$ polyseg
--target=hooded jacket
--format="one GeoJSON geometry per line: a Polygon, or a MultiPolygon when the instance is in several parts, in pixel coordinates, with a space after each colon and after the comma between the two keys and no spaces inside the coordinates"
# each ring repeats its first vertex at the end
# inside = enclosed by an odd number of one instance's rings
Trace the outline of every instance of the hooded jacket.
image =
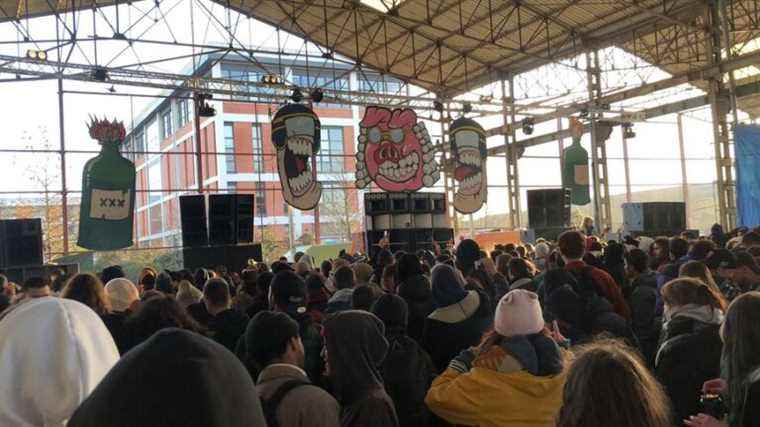
{"type": "Polygon", "coordinates": [[[3,373],[0,391],[0,425],[19,427],[61,427],[80,404],[98,384],[120,357],[113,339],[101,320],[94,311],[77,301],[52,297],[44,297],[23,302],[11,309],[0,322],[0,369],[3,373]]]}
{"type": "Polygon", "coordinates": [[[412,427],[428,425],[429,413],[424,402],[426,394],[436,373],[434,366],[430,357],[420,345],[406,334],[406,328],[408,312],[405,300],[393,294],[387,294],[380,297],[372,307],[372,313],[382,320],[385,326],[386,338],[389,343],[389,351],[381,366],[381,371],[386,390],[394,402],[400,425],[412,427]]]}
{"type": "Polygon", "coordinates": [[[341,417],[341,425],[347,427],[351,426],[374,427],[395,427],[399,425],[393,402],[385,391],[380,370],[381,365],[387,354],[389,345],[384,335],[384,325],[377,317],[370,313],[357,310],[350,310],[335,314],[326,320],[324,330],[330,379],[335,394],[342,406],[341,417]]]}
{"type": "Polygon", "coordinates": [[[245,369],[233,354],[211,340],[191,332],[170,327],[160,331],[124,356],[75,412],[67,427],[266,427],[255,385],[245,369]]]}
{"type": "Polygon", "coordinates": [[[434,381],[426,398],[426,403],[432,412],[451,424],[485,427],[505,426],[512,427],[554,426],[556,413],[561,406],[565,375],[562,352],[551,339],[540,334],[518,336],[504,339],[501,344],[492,346],[476,356],[469,371],[462,373],[450,367],[434,381]]]}
{"type": "Polygon", "coordinates": [[[304,384],[292,389],[283,397],[278,406],[276,412],[277,421],[281,427],[334,427],[338,425],[340,408],[336,400],[324,390],[311,384],[305,372],[296,366],[287,364],[272,364],[263,369],[258,379],[257,390],[263,399],[271,399],[275,392],[288,381],[296,380],[304,384]]]}
{"type": "Polygon", "coordinates": [[[661,323],[656,313],[657,287],[656,273],[648,271],[638,276],[631,284],[631,292],[628,299],[631,310],[631,327],[639,342],[640,348],[645,359],[650,366],[653,366],[654,360],[654,354],[656,353],[661,327],[661,323]]]}
{"type": "Polygon", "coordinates": [[[398,288],[398,295],[402,297],[406,302],[409,310],[407,332],[409,336],[420,343],[422,339],[425,320],[434,309],[430,281],[423,275],[416,275],[411,277],[407,278],[405,282],[400,284],[398,288]]]}

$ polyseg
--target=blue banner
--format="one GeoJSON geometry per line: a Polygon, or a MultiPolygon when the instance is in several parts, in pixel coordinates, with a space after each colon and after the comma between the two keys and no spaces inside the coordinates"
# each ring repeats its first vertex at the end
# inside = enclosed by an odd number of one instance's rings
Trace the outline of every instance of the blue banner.
{"type": "Polygon", "coordinates": [[[741,124],[735,127],[734,132],[736,164],[736,193],[738,216],[738,225],[742,226],[753,227],[760,225],[760,166],[760,126],[741,124]]]}

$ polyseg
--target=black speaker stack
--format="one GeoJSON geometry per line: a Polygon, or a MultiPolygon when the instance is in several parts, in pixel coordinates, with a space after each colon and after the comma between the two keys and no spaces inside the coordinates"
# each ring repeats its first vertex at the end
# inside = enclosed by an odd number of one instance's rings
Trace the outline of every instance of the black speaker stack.
{"type": "Polygon", "coordinates": [[[391,251],[395,252],[401,250],[409,252],[414,252],[421,249],[432,250],[433,242],[444,243],[454,239],[454,234],[446,214],[446,206],[445,193],[396,193],[374,192],[364,194],[364,202],[366,218],[366,245],[369,255],[373,258],[380,249],[378,243],[387,234],[389,238],[391,251]]]}
{"type": "Polygon", "coordinates": [[[664,236],[674,236],[686,231],[686,205],[682,202],[644,202],[640,203],[623,203],[623,216],[624,230],[635,237],[640,236],[647,236],[651,237],[664,236]]]}
{"type": "Polygon", "coordinates": [[[52,272],[61,270],[68,275],[76,274],[79,270],[79,264],[44,265],[43,252],[43,244],[42,221],[38,218],[32,219],[16,219],[0,220],[0,274],[4,274],[10,281],[20,284],[32,277],[50,277],[52,272]]]}
{"type": "Polygon", "coordinates": [[[254,220],[254,196],[250,194],[216,194],[207,196],[201,195],[180,196],[180,205],[183,245],[183,255],[185,268],[191,269],[224,265],[234,271],[239,271],[245,267],[249,258],[259,262],[263,261],[261,244],[253,244],[254,220]]]}
{"type": "Polygon", "coordinates": [[[571,227],[571,191],[568,187],[558,189],[540,189],[527,191],[529,225],[534,231],[535,238],[543,238],[551,240],[556,240],[559,235],[571,227]]]}

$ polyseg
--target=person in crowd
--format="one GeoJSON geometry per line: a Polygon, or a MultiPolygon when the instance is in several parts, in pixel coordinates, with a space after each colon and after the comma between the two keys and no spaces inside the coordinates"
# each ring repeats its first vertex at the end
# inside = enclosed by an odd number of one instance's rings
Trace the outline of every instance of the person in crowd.
{"type": "Polygon", "coordinates": [[[484,261],[491,259],[487,258],[482,258],[476,262],[476,267],[472,274],[467,279],[465,288],[469,289],[482,291],[488,299],[489,306],[491,305],[491,301],[495,301],[497,293],[492,276],[487,271],[484,265],[484,261]]]}
{"type": "Polygon", "coordinates": [[[713,294],[717,296],[720,302],[720,307],[723,312],[727,311],[728,303],[714,279],[710,270],[704,262],[700,261],[688,261],[681,266],[679,270],[679,277],[689,277],[698,279],[708,286],[713,293],[713,294]]]}
{"type": "Polygon", "coordinates": [[[627,296],[628,284],[625,268],[625,249],[623,245],[614,241],[610,241],[604,250],[603,261],[603,268],[616,282],[623,292],[623,296],[627,296]]]}
{"type": "Polygon", "coordinates": [[[374,270],[373,275],[371,281],[377,283],[381,282],[382,275],[385,268],[387,266],[395,263],[395,259],[392,253],[387,249],[381,249],[374,258],[374,270]]]}
{"type": "Polygon", "coordinates": [[[436,371],[431,358],[416,341],[409,337],[406,332],[407,327],[408,311],[407,305],[403,298],[393,294],[385,294],[374,303],[371,310],[383,323],[385,327],[385,336],[389,343],[389,351],[381,366],[381,372],[386,391],[393,400],[401,427],[427,426],[430,414],[425,405],[424,399],[435,375],[436,371]]]}
{"type": "Polygon", "coordinates": [[[111,312],[103,317],[104,322],[111,333],[118,348],[121,354],[124,354],[128,341],[124,324],[128,316],[132,314],[137,308],[140,302],[138,289],[129,279],[123,278],[118,278],[112,280],[106,284],[105,291],[111,306],[111,312]]]}
{"type": "Polygon", "coordinates": [[[9,297],[3,293],[0,293],[0,318],[4,312],[10,307],[12,302],[10,297],[9,297]]]}
{"type": "Polygon", "coordinates": [[[207,281],[214,276],[213,272],[204,268],[198,268],[194,274],[194,279],[193,283],[200,291],[207,281]]]}
{"type": "Polygon", "coordinates": [[[61,297],[68,299],[76,300],[91,308],[97,314],[102,317],[110,313],[111,309],[111,305],[102,283],[96,276],[88,273],[80,273],[71,278],[64,288],[61,297]]]}
{"type": "Polygon", "coordinates": [[[586,239],[586,251],[582,259],[587,265],[600,269],[603,269],[604,266],[602,257],[604,248],[603,247],[596,237],[590,237],[586,239]]]}
{"type": "Polygon", "coordinates": [[[593,282],[589,280],[580,280],[569,271],[564,269],[555,269],[547,272],[544,279],[544,285],[542,289],[545,314],[548,321],[556,321],[562,335],[566,337],[574,344],[586,342],[599,335],[611,336],[626,339],[633,346],[636,341],[632,331],[623,317],[616,313],[611,303],[605,298],[598,294],[593,282]]]}
{"type": "Polygon", "coordinates": [[[307,276],[305,283],[307,290],[307,311],[312,318],[313,321],[319,324],[323,322],[329,299],[331,295],[327,289],[325,283],[325,279],[321,273],[314,272],[307,276]]]}
{"type": "Polygon", "coordinates": [[[456,248],[456,267],[461,271],[465,278],[470,277],[474,271],[476,266],[475,265],[476,261],[481,258],[479,245],[473,239],[463,239],[456,248]]]}
{"type": "Polygon", "coordinates": [[[0,426],[30,426],[63,427],[79,405],[90,393],[118,360],[119,353],[113,339],[101,320],[94,311],[77,301],[52,297],[40,297],[16,305],[5,312],[0,324],[0,370],[3,374],[3,385],[0,389],[0,426]]]}
{"type": "Polygon", "coordinates": [[[356,279],[356,286],[369,286],[372,290],[375,298],[379,297],[383,292],[379,284],[380,283],[373,283],[371,280],[374,271],[371,265],[365,262],[359,262],[354,264],[352,268],[356,279]]]}
{"type": "Polygon", "coordinates": [[[101,272],[99,279],[104,283],[108,283],[111,279],[120,278],[126,277],[125,276],[123,269],[120,265],[113,265],[104,268],[101,272]]]}
{"type": "Polygon", "coordinates": [[[580,350],[569,367],[563,393],[562,404],[557,417],[556,427],[594,427],[605,426],[628,427],[668,427],[673,426],[669,401],[662,387],[631,348],[624,345],[617,341],[602,341],[590,344],[580,350]]]}
{"type": "Polygon", "coordinates": [[[233,300],[232,307],[242,313],[246,313],[256,299],[258,292],[256,285],[256,281],[258,277],[258,271],[249,268],[244,270],[241,275],[241,287],[233,300]]]}
{"type": "Polygon", "coordinates": [[[178,287],[177,293],[175,298],[178,304],[184,309],[194,304],[200,303],[204,294],[188,280],[183,280],[179,282],[178,287]]]}
{"type": "Polygon", "coordinates": [[[21,288],[21,293],[15,297],[16,301],[28,299],[32,299],[44,297],[51,295],[50,283],[48,279],[40,276],[34,276],[25,280],[21,288]]]}
{"type": "Polygon", "coordinates": [[[325,313],[330,314],[341,311],[350,310],[352,306],[352,297],[356,283],[354,271],[349,266],[345,266],[337,269],[334,274],[333,282],[337,290],[328,301],[325,313]]]}
{"type": "Polygon", "coordinates": [[[124,326],[127,342],[125,346],[125,353],[145,341],[158,331],[168,328],[178,328],[205,335],[206,329],[197,322],[172,298],[157,292],[152,296],[142,300],[137,310],[126,319],[124,326]]]}
{"type": "Polygon", "coordinates": [[[561,404],[563,386],[565,379],[563,372],[564,358],[561,349],[546,330],[542,312],[537,294],[519,288],[510,292],[499,301],[494,318],[494,331],[485,334],[480,345],[464,349],[450,361],[446,370],[435,379],[426,397],[426,403],[433,413],[450,423],[460,425],[501,426],[521,425],[542,426],[553,426],[556,413],[561,404]]]}
{"type": "Polygon", "coordinates": [[[651,245],[649,254],[650,256],[650,269],[657,273],[663,273],[666,266],[670,261],[670,256],[669,239],[666,237],[657,237],[651,245]]]}
{"type": "Polygon", "coordinates": [[[724,248],[729,239],[728,235],[724,231],[722,226],[718,223],[712,224],[710,235],[710,240],[714,243],[717,248],[724,248]]]}
{"type": "Polygon", "coordinates": [[[320,271],[322,275],[326,278],[329,278],[331,274],[333,266],[331,261],[329,260],[323,260],[320,266],[320,271]]]}
{"type": "Polygon", "coordinates": [[[688,240],[678,237],[672,237],[669,241],[670,262],[662,268],[662,272],[658,274],[658,302],[657,310],[660,315],[662,312],[663,306],[663,302],[660,296],[662,294],[661,289],[664,284],[678,277],[678,273],[681,265],[691,260],[688,254],[689,248],[688,240]]]}
{"type": "Polygon", "coordinates": [[[432,299],[436,307],[425,320],[421,343],[431,357],[438,373],[443,372],[451,359],[461,351],[477,344],[490,323],[492,315],[490,305],[484,293],[473,290],[466,291],[461,276],[451,267],[440,263],[432,270],[432,299]]]}
{"type": "Polygon", "coordinates": [[[338,426],[340,418],[340,406],[332,396],[320,388],[312,385],[304,370],[304,346],[299,335],[299,324],[285,313],[261,311],[249,323],[242,341],[244,348],[244,364],[256,367],[257,377],[257,390],[262,399],[264,414],[269,426],[292,427],[322,426],[327,427],[338,426]]]}
{"type": "Polygon", "coordinates": [[[665,303],[662,342],[657,354],[655,364],[655,373],[665,388],[672,401],[676,419],[681,420],[698,412],[701,385],[707,380],[717,377],[720,371],[721,345],[719,330],[724,317],[718,297],[701,281],[691,278],[679,278],[667,283],[662,289],[662,297],[665,303]]]}
{"type": "Polygon", "coordinates": [[[396,284],[398,293],[407,303],[409,309],[408,330],[409,336],[421,343],[423,335],[423,330],[427,317],[433,310],[433,305],[430,281],[422,273],[422,269],[419,259],[413,254],[404,254],[397,264],[396,284]]]}
{"type": "Polygon", "coordinates": [[[174,286],[174,282],[170,273],[166,271],[162,271],[156,278],[155,283],[155,289],[167,295],[173,296],[176,294],[176,290],[174,286]]]}
{"type": "Polygon", "coordinates": [[[535,249],[535,257],[534,262],[537,268],[541,271],[545,271],[547,268],[547,259],[551,253],[551,249],[549,245],[545,242],[541,242],[536,244],[535,249]]]}
{"type": "Polygon", "coordinates": [[[370,311],[372,305],[376,299],[374,290],[368,285],[362,285],[356,287],[354,292],[353,292],[351,301],[352,305],[352,309],[359,310],[370,311]]]}
{"type": "Polygon", "coordinates": [[[493,284],[496,296],[495,301],[497,301],[510,290],[509,287],[509,280],[510,274],[509,269],[509,265],[512,259],[511,255],[507,254],[500,254],[496,260],[496,272],[493,276],[493,284]]]}
{"type": "Polygon", "coordinates": [[[582,222],[581,231],[587,236],[593,236],[595,231],[594,226],[594,222],[593,218],[589,217],[584,217],[583,221],[582,222]]]}
{"type": "Polygon", "coordinates": [[[386,393],[380,370],[381,365],[389,349],[389,344],[385,336],[384,326],[381,320],[371,313],[357,310],[350,310],[337,313],[327,319],[324,325],[326,372],[335,395],[342,407],[340,425],[344,427],[355,426],[395,427],[399,424],[393,400],[386,393]]]}
{"type": "Polygon", "coordinates": [[[297,274],[303,279],[305,279],[313,270],[308,262],[304,261],[302,256],[302,260],[295,264],[294,268],[296,273],[297,274]]]}
{"type": "Polygon", "coordinates": [[[725,278],[723,285],[723,291],[726,297],[729,301],[743,293],[756,290],[760,290],[760,267],[749,253],[743,250],[739,250],[732,252],[730,257],[720,264],[718,271],[721,276],[725,278]]]}
{"type": "Polygon", "coordinates": [[[638,341],[644,360],[648,366],[653,366],[655,354],[657,350],[661,327],[661,323],[656,314],[657,288],[656,273],[650,269],[648,257],[643,250],[636,248],[628,252],[625,263],[627,276],[631,283],[630,292],[627,299],[631,310],[631,328],[638,341]]]}
{"type": "Polygon", "coordinates": [[[519,289],[523,289],[534,292],[536,291],[536,285],[534,281],[533,274],[526,260],[522,258],[514,258],[509,262],[510,284],[509,289],[512,290],[519,289]]]}
{"type": "Polygon", "coordinates": [[[563,233],[559,237],[558,244],[561,255],[565,264],[564,268],[569,272],[580,282],[593,284],[597,294],[601,295],[611,303],[615,312],[626,320],[630,319],[630,310],[623,296],[621,288],[607,272],[598,268],[586,265],[583,260],[585,239],[581,233],[577,231],[568,231],[563,233]]]}
{"type": "Polygon", "coordinates": [[[270,306],[269,295],[271,282],[274,276],[270,271],[263,271],[258,274],[256,281],[256,294],[252,305],[247,310],[246,314],[251,318],[260,311],[267,310],[270,306]]]}
{"type": "Polygon", "coordinates": [[[382,289],[384,293],[391,293],[396,294],[397,292],[396,276],[397,276],[397,264],[389,264],[383,271],[382,276],[380,284],[382,289]]]}
{"type": "Polygon", "coordinates": [[[525,246],[521,245],[518,245],[515,250],[518,254],[519,257],[523,259],[527,259],[528,258],[527,254],[527,250],[525,246]]]}
{"type": "Polygon", "coordinates": [[[59,295],[69,278],[69,276],[61,269],[56,269],[50,273],[51,289],[53,295],[59,295]]]}
{"type": "Polygon", "coordinates": [[[727,404],[728,413],[724,420],[719,420],[710,415],[702,413],[684,419],[685,425],[691,427],[753,427],[760,426],[760,330],[756,327],[760,322],[760,292],[752,291],[737,297],[729,306],[724,325],[721,331],[721,337],[723,341],[722,366],[722,376],[705,382],[702,387],[702,393],[722,396],[727,404]]]}
{"type": "Polygon", "coordinates": [[[216,427],[267,427],[256,389],[252,380],[240,362],[220,345],[202,336],[184,330],[171,328],[161,331],[123,357],[76,410],[69,421],[67,427],[184,427],[193,426],[216,427]]]}
{"type": "Polygon", "coordinates": [[[231,307],[230,287],[224,279],[215,278],[208,280],[204,287],[202,303],[205,310],[198,310],[196,305],[188,307],[188,312],[197,321],[208,329],[209,335],[216,341],[233,352],[238,340],[244,332],[249,319],[247,315],[236,310],[231,307]],[[204,314],[196,317],[201,312],[208,313],[208,318],[204,314]]]}
{"type": "Polygon", "coordinates": [[[292,271],[285,270],[277,273],[271,281],[271,303],[272,311],[283,312],[299,323],[299,333],[305,348],[305,370],[312,381],[317,384],[321,384],[324,364],[320,354],[323,346],[321,327],[313,321],[307,310],[308,298],[306,285],[300,277],[292,271]]]}

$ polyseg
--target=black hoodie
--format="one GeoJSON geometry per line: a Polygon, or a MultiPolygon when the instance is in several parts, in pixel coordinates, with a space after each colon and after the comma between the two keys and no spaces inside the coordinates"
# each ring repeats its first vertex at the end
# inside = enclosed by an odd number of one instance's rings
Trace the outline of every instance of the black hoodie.
{"type": "Polygon", "coordinates": [[[397,427],[399,424],[392,400],[385,391],[380,371],[380,367],[385,358],[390,345],[384,336],[384,324],[374,315],[365,311],[349,310],[330,316],[325,323],[325,339],[329,369],[329,376],[335,394],[342,406],[341,417],[341,425],[347,427],[351,426],[374,427],[397,427]]]}
{"type": "Polygon", "coordinates": [[[191,332],[174,328],[159,331],[149,339],[126,354],[111,370],[71,417],[67,427],[251,427],[266,426],[257,392],[252,380],[236,357],[222,346],[207,338],[191,332]]]}
{"type": "Polygon", "coordinates": [[[418,342],[422,342],[425,319],[434,309],[431,287],[428,279],[423,275],[416,275],[406,279],[405,282],[400,284],[398,290],[398,295],[402,297],[406,302],[409,310],[407,331],[409,336],[418,342]]]}

